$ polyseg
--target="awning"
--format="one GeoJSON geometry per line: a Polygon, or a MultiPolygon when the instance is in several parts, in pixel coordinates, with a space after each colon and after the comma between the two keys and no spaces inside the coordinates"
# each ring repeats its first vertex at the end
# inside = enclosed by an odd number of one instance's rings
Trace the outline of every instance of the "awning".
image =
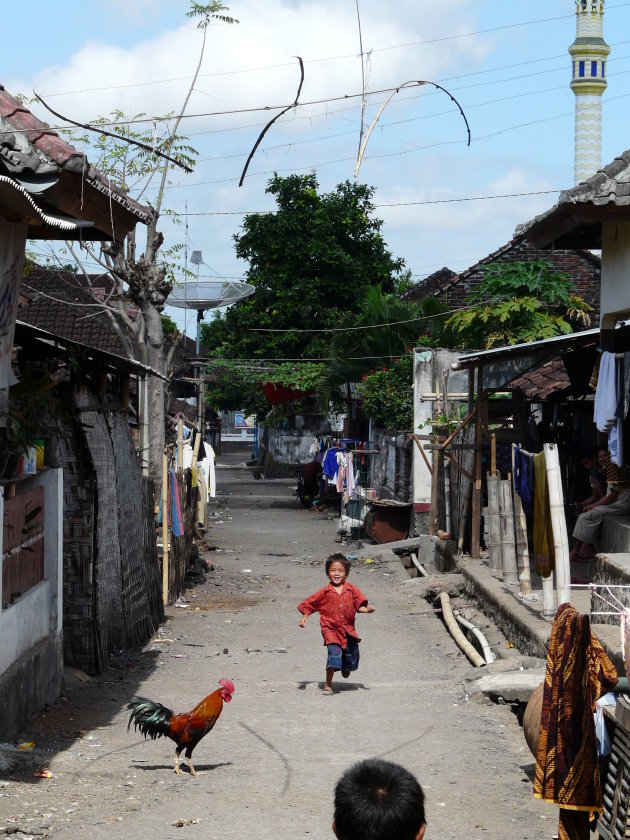
{"type": "MultiPolygon", "coordinates": [[[[43,222],[46,225],[67,232],[73,232],[92,227],[94,223],[89,220],[83,220],[43,210],[36,202],[32,195],[23,187],[8,176],[0,175],[0,206],[24,219],[39,225],[43,222]]],[[[29,229],[29,238],[33,237],[29,229]]]]}

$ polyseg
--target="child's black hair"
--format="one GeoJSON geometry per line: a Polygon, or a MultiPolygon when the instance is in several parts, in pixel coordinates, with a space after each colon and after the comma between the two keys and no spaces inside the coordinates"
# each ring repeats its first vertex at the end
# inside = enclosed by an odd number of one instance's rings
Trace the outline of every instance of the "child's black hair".
{"type": "Polygon", "coordinates": [[[400,765],[378,759],[368,759],[349,768],[338,781],[335,791],[334,806],[335,829],[339,840],[388,840],[392,838],[399,840],[415,840],[421,828],[426,822],[424,808],[424,795],[420,785],[412,774],[400,765]]]}
{"type": "Polygon", "coordinates": [[[337,562],[341,563],[344,567],[347,575],[348,575],[351,567],[351,562],[342,553],[338,552],[337,553],[331,554],[326,561],[325,565],[325,569],[327,576],[332,563],[337,562]]]}

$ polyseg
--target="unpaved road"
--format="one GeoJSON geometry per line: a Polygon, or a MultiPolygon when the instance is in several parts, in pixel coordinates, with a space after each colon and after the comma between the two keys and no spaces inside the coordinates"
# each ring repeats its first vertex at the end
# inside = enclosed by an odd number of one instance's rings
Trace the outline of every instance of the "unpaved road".
{"type": "Polygon", "coordinates": [[[418,776],[427,796],[428,839],[489,837],[498,840],[537,840],[555,835],[557,810],[531,798],[532,759],[511,708],[466,698],[463,680],[472,670],[426,602],[414,595],[400,566],[377,561],[355,567],[350,577],[376,606],[376,613],[356,617],[362,641],[360,670],[347,681],[338,680],[334,697],[322,697],[325,655],[316,615],[301,631],[296,603],[326,582],[321,561],[335,549],[335,523],[327,514],[306,512],[293,499],[291,481],[255,481],[228,456],[218,472],[219,491],[208,541],[221,550],[208,552],[216,571],[186,593],[187,608],[169,607],[168,620],[145,650],[117,656],[105,676],[88,684],[70,678],[67,695],[22,733],[22,739],[36,742],[32,752],[0,752],[14,761],[13,769],[0,775],[0,830],[24,837],[89,838],[95,840],[184,838],[332,838],[332,792],[337,778],[348,765],[367,756],[380,756],[403,764],[418,776]],[[173,774],[173,745],[169,740],[145,741],[135,732],[128,733],[126,703],[139,693],[180,711],[189,710],[225,676],[234,680],[236,692],[211,734],[202,741],[192,756],[200,778],[173,774]],[[33,775],[42,767],[53,773],[48,779],[33,775]],[[173,825],[178,819],[196,821],[181,827],[173,825]]]}

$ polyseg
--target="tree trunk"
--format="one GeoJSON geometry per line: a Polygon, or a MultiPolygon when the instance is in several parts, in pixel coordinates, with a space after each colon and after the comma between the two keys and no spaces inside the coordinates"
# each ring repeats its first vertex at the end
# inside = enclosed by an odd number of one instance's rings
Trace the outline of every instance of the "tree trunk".
{"type": "MultiPolygon", "coordinates": [[[[147,403],[149,433],[148,450],[149,474],[154,483],[156,488],[160,488],[162,479],[162,459],[165,442],[165,427],[167,410],[168,382],[160,377],[149,373],[148,380],[148,398],[147,403]]],[[[166,375],[166,369],[164,340],[161,316],[156,310],[147,308],[143,313],[146,327],[146,342],[147,364],[153,371],[166,375]]]]}

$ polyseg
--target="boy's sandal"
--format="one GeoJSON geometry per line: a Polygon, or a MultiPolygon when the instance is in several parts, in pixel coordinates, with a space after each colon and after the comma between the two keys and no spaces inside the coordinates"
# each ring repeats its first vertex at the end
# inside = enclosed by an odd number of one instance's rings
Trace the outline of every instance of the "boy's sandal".
{"type": "Polygon", "coordinates": [[[324,687],[323,691],[322,689],[322,694],[325,696],[329,696],[333,694],[333,689],[330,687],[324,687]]]}

